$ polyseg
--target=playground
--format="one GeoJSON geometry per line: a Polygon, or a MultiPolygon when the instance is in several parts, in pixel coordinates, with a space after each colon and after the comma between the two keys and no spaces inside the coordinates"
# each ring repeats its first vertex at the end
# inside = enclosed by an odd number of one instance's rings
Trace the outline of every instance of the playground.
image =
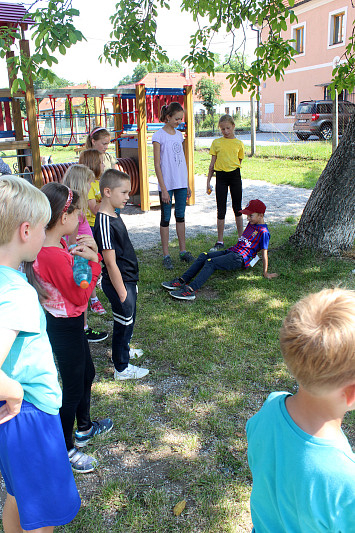
{"type": "MultiPolygon", "coordinates": [[[[39,187],[45,182],[62,180],[65,169],[60,148],[68,148],[68,163],[72,163],[88,132],[95,124],[107,127],[113,136],[111,150],[118,158],[122,169],[130,174],[133,187],[131,204],[121,213],[138,255],[140,274],[137,318],[132,345],[145,351],[137,363],[150,369],[149,377],[139,382],[114,382],[111,358],[111,336],[102,343],[91,346],[96,373],[93,389],[92,413],[95,420],[109,415],[114,421],[114,428],[109,434],[89,445],[89,452],[98,459],[99,467],[90,474],[75,476],[82,499],[81,511],[71,524],[55,529],[62,533],[173,533],[247,533],[252,529],[249,504],[252,481],[247,462],[246,422],[261,406],[272,390],[296,391],[296,385],[282,361],[278,339],[280,326],[290,306],[307,293],[338,285],[355,290],[354,251],[333,259],[293,249],[288,242],[311,191],[314,176],[305,175],[304,180],[275,183],[275,167],[267,174],[268,156],[258,164],[263,166],[266,181],[243,176],[243,203],[260,196],[267,205],[266,219],[271,233],[269,260],[270,271],[280,274],[273,282],[263,278],[261,265],[239,273],[218,273],[210,279],[194,302],[176,302],[161,288],[161,282],[182,273],[183,267],[178,260],[178,246],[172,230],[172,253],[176,269],[169,274],[162,268],[159,241],[159,213],[156,208],[156,184],[151,177],[150,135],[157,128],[160,106],[174,99],[183,103],[186,112],[184,125],[190,186],[194,192],[186,212],[188,247],[195,257],[213,244],[215,237],[215,200],[205,194],[205,171],[195,172],[191,98],[190,89],[149,90],[142,85],[133,90],[118,94],[114,90],[60,91],[18,93],[11,95],[9,89],[0,91],[0,125],[1,149],[15,160],[19,173],[39,187]],[[43,117],[37,109],[41,98],[50,99],[52,112],[43,117]],[[81,117],[73,112],[72,100],[79,97],[87,103],[81,117]],[[58,115],[56,106],[60,97],[66,100],[66,114],[58,115]],[[20,113],[20,99],[26,99],[27,117],[24,121],[20,113]],[[41,156],[50,154],[53,148],[53,164],[41,162],[41,156]],[[186,503],[183,512],[174,514],[174,508],[180,502],[186,503]]],[[[106,296],[99,290],[99,297],[107,311],[105,316],[90,315],[91,327],[112,332],[113,317],[106,296]]],[[[353,412],[346,415],[343,428],[351,445],[355,446],[355,418],[353,412]]],[[[226,246],[236,242],[235,224],[229,204],[226,225],[226,246]]],[[[297,160],[285,156],[281,163],[296,167],[297,160]]],[[[4,503],[5,488],[0,479],[0,507],[4,503]]],[[[311,163],[305,157],[300,164],[311,167],[311,163]]]]}

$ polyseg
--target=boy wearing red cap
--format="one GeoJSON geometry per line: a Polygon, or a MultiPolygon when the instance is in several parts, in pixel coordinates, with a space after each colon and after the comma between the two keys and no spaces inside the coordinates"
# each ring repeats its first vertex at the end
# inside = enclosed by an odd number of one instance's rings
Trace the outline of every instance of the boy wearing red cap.
{"type": "Polygon", "coordinates": [[[260,250],[263,263],[263,276],[269,279],[276,277],[277,274],[268,273],[268,255],[267,251],[270,238],[270,234],[267,226],[264,221],[264,215],[266,208],[265,204],[258,199],[250,201],[242,213],[247,215],[248,224],[238,242],[233,246],[226,250],[201,253],[194,263],[190,267],[180,278],[176,278],[169,282],[163,282],[162,286],[171,291],[170,294],[173,298],[184,300],[194,300],[196,293],[213,273],[214,271],[219,270],[230,271],[247,268],[256,264],[255,258],[260,250]],[[193,278],[195,279],[190,283],[193,278]]]}

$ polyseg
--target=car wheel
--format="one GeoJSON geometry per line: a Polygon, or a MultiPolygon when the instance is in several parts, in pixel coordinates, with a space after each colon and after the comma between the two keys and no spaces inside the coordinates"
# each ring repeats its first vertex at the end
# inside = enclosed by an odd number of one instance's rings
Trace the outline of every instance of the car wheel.
{"type": "Polygon", "coordinates": [[[305,134],[297,132],[296,133],[296,134],[298,138],[298,139],[303,140],[307,140],[310,136],[310,134],[305,134]]]}
{"type": "Polygon", "coordinates": [[[332,137],[332,128],[331,124],[324,124],[321,128],[320,130],[321,136],[324,140],[330,140],[332,137]]]}

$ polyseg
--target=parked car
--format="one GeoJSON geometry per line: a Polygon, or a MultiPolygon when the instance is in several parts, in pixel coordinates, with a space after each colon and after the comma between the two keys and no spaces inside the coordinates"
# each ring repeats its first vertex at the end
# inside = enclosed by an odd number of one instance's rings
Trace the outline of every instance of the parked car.
{"type": "MultiPolygon", "coordinates": [[[[297,107],[293,129],[299,139],[306,140],[312,135],[316,135],[321,139],[328,140],[332,138],[332,106],[333,104],[331,100],[313,100],[308,101],[302,101],[297,107]]],[[[343,133],[352,115],[355,111],[355,104],[347,101],[338,101],[338,128],[339,134],[343,133]]]]}

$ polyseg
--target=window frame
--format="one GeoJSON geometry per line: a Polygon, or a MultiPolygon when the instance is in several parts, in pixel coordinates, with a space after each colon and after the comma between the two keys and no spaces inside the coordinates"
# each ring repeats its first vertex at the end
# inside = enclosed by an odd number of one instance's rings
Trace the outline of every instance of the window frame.
{"type": "Polygon", "coordinates": [[[343,46],[345,47],[346,40],[347,36],[346,34],[347,26],[347,6],[343,6],[345,7],[339,8],[329,13],[328,24],[327,49],[331,49],[343,46]],[[342,40],[339,42],[334,42],[335,26],[335,20],[338,16],[342,15],[343,24],[342,27],[342,40]]]}
{"type": "Polygon", "coordinates": [[[291,27],[291,33],[292,39],[296,40],[293,44],[293,46],[297,53],[295,57],[301,57],[305,55],[306,51],[306,22],[302,22],[302,23],[295,25],[291,27]],[[297,52],[297,45],[296,32],[302,29],[303,33],[303,51],[301,52],[297,52]]]}
{"type": "Polygon", "coordinates": [[[296,89],[294,90],[290,90],[284,91],[284,118],[289,119],[294,119],[294,118],[296,114],[298,103],[298,90],[296,89]],[[289,114],[285,114],[288,107],[288,96],[292,94],[296,95],[295,96],[295,104],[294,113],[289,114]]]}

